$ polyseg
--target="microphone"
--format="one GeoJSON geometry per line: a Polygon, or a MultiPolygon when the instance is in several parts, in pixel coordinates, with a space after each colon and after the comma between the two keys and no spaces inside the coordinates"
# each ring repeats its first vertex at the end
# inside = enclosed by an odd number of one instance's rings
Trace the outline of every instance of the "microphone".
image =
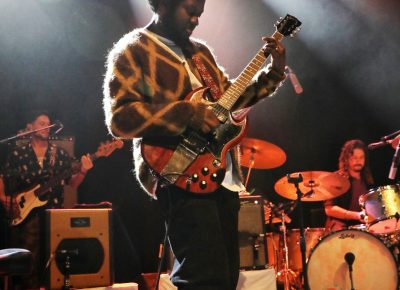
{"type": "Polygon", "coordinates": [[[344,257],[345,260],[348,265],[349,269],[349,273],[351,286],[351,290],[354,290],[354,286],[352,274],[352,265],[355,259],[355,255],[351,252],[347,252],[344,257]]]}
{"type": "Polygon", "coordinates": [[[349,267],[349,270],[352,271],[352,264],[353,264],[355,259],[355,255],[351,252],[347,252],[344,257],[345,260],[349,267]]]}
{"type": "Polygon", "coordinates": [[[55,120],[54,124],[52,124],[56,127],[58,127],[58,128],[53,134],[55,135],[59,133],[64,127],[62,123],[58,120],[55,120]]]}
{"type": "Polygon", "coordinates": [[[397,145],[395,153],[393,157],[392,163],[389,174],[388,178],[392,180],[394,180],[396,177],[398,167],[400,159],[400,141],[398,145],[397,145]]]}
{"type": "Polygon", "coordinates": [[[301,94],[303,91],[303,89],[296,75],[293,71],[289,66],[286,66],[287,72],[288,70],[288,75],[292,84],[293,87],[296,93],[297,94],[301,94]]]}
{"type": "Polygon", "coordinates": [[[371,150],[372,150],[385,146],[392,143],[390,142],[393,140],[382,140],[382,141],[371,143],[368,145],[368,149],[371,150]]]}

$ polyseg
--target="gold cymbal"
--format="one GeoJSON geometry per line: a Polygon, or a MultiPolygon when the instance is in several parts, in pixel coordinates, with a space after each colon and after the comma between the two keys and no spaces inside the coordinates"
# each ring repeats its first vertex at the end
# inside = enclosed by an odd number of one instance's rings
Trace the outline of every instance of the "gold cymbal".
{"type": "Polygon", "coordinates": [[[278,167],[284,164],[286,160],[286,155],[284,151],[279,147],[269,142],[263,140],[252,138],[245,138],[241,141],[240,146],[242,155],[241,156],[241,165],[245,167],[249,167],[257,169],[270,169],[278,167]]]}
{"type": "MultiPolygon", "coordinates": [[[[306,171],[292,174],[290,176],[296,175],[300,173],[303,177],[303,181],[299,183],[299,187],[303,195],[301,199],[303,201],[322,201],[331,199],[339,196],[349,190],[350,186],[350,183],[348,179],[342,176],[337,173],[321,171],[306,171]]],[[[276,182],[274,187],[276,192],[283,197],[293,200],[297,200],[297,190],[294,184],[289,183],[286,176],[284,176],[276,182]]]]}

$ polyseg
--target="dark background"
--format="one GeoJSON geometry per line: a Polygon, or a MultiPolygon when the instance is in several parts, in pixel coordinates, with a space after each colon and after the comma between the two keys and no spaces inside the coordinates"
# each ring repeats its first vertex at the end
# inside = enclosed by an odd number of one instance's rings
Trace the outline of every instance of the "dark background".
{"type": "MultiPolygon", "coordinates": [[[[249,137],[265,140],[277,145],[286,152],[287,160],[283,166],[270,170],[252,170],[247,190],[258,194],[275,203],[284,201],[274,190],[275,182],[288,173],[313,170],[336,171],[340,148],[347,139],[359,138],[369,144],[400,128],[398,113],[400,106],[400,75],[398,71],[400,60],[400,3],[396,0],[337,1],[321,0],[285,1],[279,0],[263,1],[221,0],[208,1],[195,36],[204,39],[213,47],[219,62],[232,77],[236,77],[262,45],[261,36],[273,34],[275,20],[287,13],[294,15],[303,22],[302,29],[295,38],[283,40],[287,50],[287,63],[296,73],[304,89],[302,94],[296,95],[290,82],[286,81],[275,96],[257,105],[250,113],[249,137]]],[[[102,105],[102,83],[107,52],[120,37],[132,29],[146,24],[152,15],[145,1],[64,0],[0,0],[0,138],[9,137],[25,126],[27,112],[39,108],[46,108],[65,125],[62,134],[76,137],[75,148],[76,156],[95,151],[99,143],[110,138],[104,124],[102,105]]],[[[91,202],[107,200],[113,202],[118,220],[116,227],[116,258],[123,266],[116,275],[121,280],[141,272],[156,272],[158,248],[163,232],[162,218],[157,207],[141,190],[132,176],[131,152],[129,142],[124,149],[116,151],[107,159],[99,159],[80,188],[80,201],[91,202]]],[[[387,178],[394,150],[389,146],[371,152],[371,165],[377,186],[391,183],[387,178]]],[[[305,225],[313,227],[323,226],[322,204],[318,203],[306,203],[305,225]]],[[[292,214],[291,228],[298,228],[299,220],[296,209],[292,214]]]]}

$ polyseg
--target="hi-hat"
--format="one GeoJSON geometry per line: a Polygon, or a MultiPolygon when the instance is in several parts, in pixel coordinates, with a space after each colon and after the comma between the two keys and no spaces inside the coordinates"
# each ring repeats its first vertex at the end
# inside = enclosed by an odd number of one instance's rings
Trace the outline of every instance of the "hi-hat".
{"type": "MultiPolygon", "coordinates": [[[[295,173],[292,175],[296,175],[299,173],[302,175],[303,181],[299,183],[299,187],[303,195],[301,199],[303,201],[325,201],[336,197],[348,191],[350,187],[350,183],[348,179],[336,173],[321,171],[308,171],[295,173]]],[[[276,192],[283,197],[293,200],[297,200],[297,190],[294,184],[288,182],[286,175],[276,182],[274,187],[276,192]]]]}
{"type": "Polygon", "coordinates": [[[284,151],[279,147],[269,142],[262,140],[251,138],[245,138],[241,141],[240,145],[242,153],[241,160],[241,165],[245,167],[259,169],[270,169],[278,167],[284,164],[286,160],[286,155],[284,151]]]}

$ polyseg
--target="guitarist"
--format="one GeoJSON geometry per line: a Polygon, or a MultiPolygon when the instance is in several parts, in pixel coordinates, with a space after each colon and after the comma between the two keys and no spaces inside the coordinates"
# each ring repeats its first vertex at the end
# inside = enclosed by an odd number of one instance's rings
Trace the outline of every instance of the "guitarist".
{"type": "MultiPolygon", "coordinates": [[[[36,185],[43,185],[51,178],[63,173],[67,170],[71,170],[71,159],[65,150],[48,141],[50,130],[44,129],[33,133],[28,143],[12,148],[9,153],[6,163],[3,170],[4,174],[0,180],[0,199],[3,206],[10,216],[15,215],[16,204],[13,195],[28,190],[36,185]]],[[[15,283],[21,285],[15,285],[14,289],[22,289],[39,288],[40,285],[45,263],[44,258],[45,257],[44,246],[45,228],[43,222],[43,214],[46,208],[58,208],[62,207],[62,199],[63,185],[61,184],[54,187],[46,197],[48,201],[46,205],[32,210],[24,221],[19,225],[10,228],[10,236],[9,247],[15,247],[28,249],[32,252],[34,261],[33,271],[31,275],[15,283]]],[[[27,130],[35,130],[50,126],[51,123],[48,112],[37,111],[32,114],[27,125],[27,130]]],[[[82,163],[79,173],[74,175],[67,181],[72,187],[77,188],[84,178],[86,173],[93,165],[90,159],[84,155],[81,159],[82,163]]]]}
{"type": "MultiPolygon", "coordinates": [[[[162,186],[159,174],[153,174],[144,161],[141,152],[141,142],[147,138],[161,145],[168,144],[187,129],[193,129],[206,135],[212,132],[221,122],[204,103],[185,100],[185,96],[198,87],[206,85],[191,56],[195,55],[200,58],[216,86],[222,93],[229,87],[230,81],[223,68],[218,65],[209,47],[202,42],[189,37],[197,26],[204,10],[205,0],[148,0],[153,12],[153,18],[147,26],[133,31],[122,37],[109,54],[104,85],[104,106],[107,126],[113,135],[125,139],[133,139],[135,168],[137,179],[147,193],[158,199],[165,214],[170,245],[175,256],[174,268],[171,277],[172,282],[180,289],[236,289],[239,270],[238,222],[239,199],[238,192],[244,188],[241,179],[237,147],[231,149],[227,155],[227,172],[221,186],[213,193],[200,196],[179,188],[174,185],[162,186]]],[[[253,105],[260,100],[273,94],[285,78],[285,48],[273,38],[265,37],[266,45],[264,53],[273,55],[271,64],[259,74],[252,85],[248,86],[234,108],[235,110],[253,105]]]]}

